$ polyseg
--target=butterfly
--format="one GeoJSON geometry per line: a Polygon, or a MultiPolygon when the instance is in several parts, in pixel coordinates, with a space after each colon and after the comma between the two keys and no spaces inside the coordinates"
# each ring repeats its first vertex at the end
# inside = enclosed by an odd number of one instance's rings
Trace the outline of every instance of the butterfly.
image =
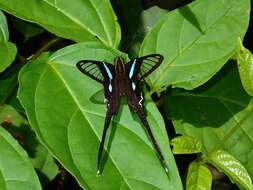
{"type": "Polygon", "coordinates": [[[147,132],[159,158],[166,172],[168,172],[168,168],[163,155],[159,146],[155,139],[148,122],[144,111],[142,102],[143,98],[140,86],[140,82],[157,68],[159,67],[163,60],[163,56],[159,54],[153,54],[134,59],[125,64],[122,57],[116,57],[114,61],[114,65],[103,61],[87,60],[83,60],[79,61],[76,65],[79,70],[83,73],[96,81],[100,83],[104,86],[105,101],[107,105],[107,110],[105,118],[103,132],[102,137],[98,151],[97,170],[97,174],[100,175],[100,166],[103,155],[104,144],[106,136],[107,131],[110,125],[110,122],[113,116],[118,113],[120,104],[120,98],[125,95],[129,107],[131,112],[133,112],[137,114],[145,128],[147,132]]]}

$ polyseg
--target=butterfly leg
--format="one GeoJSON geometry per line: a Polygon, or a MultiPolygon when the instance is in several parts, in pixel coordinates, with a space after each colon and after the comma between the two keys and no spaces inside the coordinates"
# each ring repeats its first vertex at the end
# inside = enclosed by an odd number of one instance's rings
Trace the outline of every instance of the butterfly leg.
{"type": "Polygon", "coordinates": [[[135,113],[137,113],[145,128],[150,138],[154,148],[155,148],[156,151],[161,163],[162,164],[164,168],[166,173],[168,173],[168,167],[166,163],[163,155],[159,145],[158,144],[152,132],[148,122],[146,118],[145,114],[142,109],[140,109],[135,113]]]}
{"type": "Polygon", "coordinates": [[[107,113],[105,119],[103,131],[102,137],[99,147],[98,153],[97,168],[97,175],[100,175],[101,171],[100,172],[101,167],[101,165],[100,167],[103,156],[104,144],[106,136],[107,131],[110,125],[110,122],[113,115],[111,112],[107,111],[107,113]]]}

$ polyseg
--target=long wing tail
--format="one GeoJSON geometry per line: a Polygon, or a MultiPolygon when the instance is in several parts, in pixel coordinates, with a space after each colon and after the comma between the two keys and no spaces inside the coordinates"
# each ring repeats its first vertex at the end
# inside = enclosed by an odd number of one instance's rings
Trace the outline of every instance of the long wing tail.
{"type": "Polygon", "coordinates": [[[100,175],[101,173],[100,168],[101,170],[101,163],[103,156],[104,144],[106,136],[107,130],[109,128],[111,119],[113,115],[114,114],[112,114],[107,111],[107,113],[105,119],[103,131],[102,138],[100,144],[98,153],[97,168],[97,175],[100,175]]]}
{"type": "Polygon", "coordinates": [[[163,155],[159,145],[158,144],[152,132],[148,122],[144,113],[142,110],[138,111],[137,113],[145,128],[150,138],[154,148],[155,148],[155,149],[157,153],[157,155],[161,163],[164,168],[166,173],[168,173],[168,167],[166,163],[163,155]]]}

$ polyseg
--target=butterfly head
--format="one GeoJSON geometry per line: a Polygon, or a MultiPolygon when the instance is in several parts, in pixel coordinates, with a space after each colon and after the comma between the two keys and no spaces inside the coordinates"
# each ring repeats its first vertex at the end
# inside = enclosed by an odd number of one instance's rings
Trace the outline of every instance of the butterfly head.
{"type": "Polygon", "coordinates": [[[115,69],[116,73],[120,74],[120,75],[125,73],[125,70],[124,59],[120,57],[116,57],[114,62],[115,64],[115,69]]]}

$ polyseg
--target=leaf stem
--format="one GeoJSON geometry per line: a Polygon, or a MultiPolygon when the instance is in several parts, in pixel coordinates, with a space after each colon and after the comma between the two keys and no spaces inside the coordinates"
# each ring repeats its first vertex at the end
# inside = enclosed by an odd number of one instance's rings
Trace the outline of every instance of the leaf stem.
{"type": "Polygon", "coordinates": [[[61,40],[61,38],[57,37],[54,38],[50,40],[39,49],[31,58],[33,60],[37,58],[42,52],[46,50],[55,43],[61,40]]]}

